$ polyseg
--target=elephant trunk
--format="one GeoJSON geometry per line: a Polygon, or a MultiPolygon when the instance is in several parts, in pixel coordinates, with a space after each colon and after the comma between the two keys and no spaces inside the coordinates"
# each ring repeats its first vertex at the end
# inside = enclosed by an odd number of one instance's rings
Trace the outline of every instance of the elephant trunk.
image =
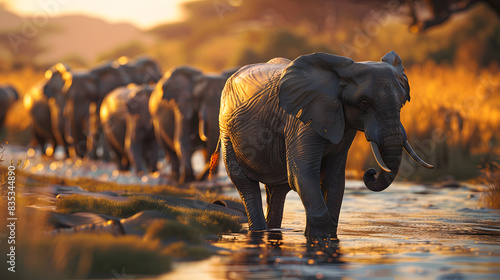
{"type": "Polygon", "coordinates": [[[398,132],[384,138],[383,146],[379,149],[378,145],[372,142],[372,148],[377,161],[382,168],[381,172],[377,178],[375,178],[376,173],[375,169],[368,169],[365,173],[363,179],[366,187],[373,191],[379,192],[385,190],[394,180],[398,172],[402,157],[404,139],[403,138],[404,133],[398,132]]]}

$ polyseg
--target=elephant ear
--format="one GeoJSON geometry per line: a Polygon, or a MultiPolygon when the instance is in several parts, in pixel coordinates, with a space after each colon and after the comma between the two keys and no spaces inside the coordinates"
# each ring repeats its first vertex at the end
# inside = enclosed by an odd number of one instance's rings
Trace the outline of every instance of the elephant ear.
{"type": "Polygon", "coordinates": [[[288,113],[298,118],[321,136],[336,144],[340,142],[343,136],[345,125],[345,120],[342,102],[340,98],[341,80],[346,74],[347,68],[355,62],[349,58],[323,53],[315,53],[308,55],[300,56],[288,65],[284,70],[279,81],[279,102],[281,107],[288,113]]]}
{"type": "Polygon", "coordinates": [[[404,71],[404,69],[401,58],[399,56],[396,52],[392,51],[390,51],[381,58],[381,61],[387,63],[391,65],[395,68],[398,81],[403,88],[405,93],[404,97],[403,106],[406,101],[410,101],[410,89],[407,76],[406,75],[404,71]]]}

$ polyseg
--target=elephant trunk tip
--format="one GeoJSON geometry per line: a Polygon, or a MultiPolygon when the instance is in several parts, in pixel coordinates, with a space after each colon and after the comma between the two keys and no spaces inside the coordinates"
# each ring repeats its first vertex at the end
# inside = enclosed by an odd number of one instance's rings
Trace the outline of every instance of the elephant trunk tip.
{"type": "Polygon", "coordinates": [[[372,191],[379,192],[383,190],[384,189],[372,188],[376,180],[375,176],[377,173],[375,169],[371,168],[367,170],[366,170],[364,174],[363,179],[364,182],[366,187],[372,191]]]}

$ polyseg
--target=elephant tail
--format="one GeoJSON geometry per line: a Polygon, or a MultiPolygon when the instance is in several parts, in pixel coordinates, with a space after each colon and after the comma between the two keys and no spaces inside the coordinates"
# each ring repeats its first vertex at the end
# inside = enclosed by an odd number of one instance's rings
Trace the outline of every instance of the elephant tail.
{"type": "Polygon", "coordinates": [[[220,137],[219,137],[216,149],[212,155],[211,156],[210,160],[209,177],[208,177],[210,180],[213,179],[213,172],[217,167],[219,165],[220,151],[220,137]]]}

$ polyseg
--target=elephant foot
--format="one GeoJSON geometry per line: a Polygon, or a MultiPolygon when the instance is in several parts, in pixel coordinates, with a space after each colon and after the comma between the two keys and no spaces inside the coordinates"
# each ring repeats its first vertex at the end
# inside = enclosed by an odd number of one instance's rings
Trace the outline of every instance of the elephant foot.
{"type": "Polygon", "coordinates": [[[332,224],[330,219],[318,218],[314,219],[310,219],[308,218],[307,220],[306,227],[304,235],[307,237],[316,238],[326,238],[330,239],[333,236],[337,237],[336,236],[336,229],[332,224]],[[332,236],[332,232],[334,233],[332,236]]]}

